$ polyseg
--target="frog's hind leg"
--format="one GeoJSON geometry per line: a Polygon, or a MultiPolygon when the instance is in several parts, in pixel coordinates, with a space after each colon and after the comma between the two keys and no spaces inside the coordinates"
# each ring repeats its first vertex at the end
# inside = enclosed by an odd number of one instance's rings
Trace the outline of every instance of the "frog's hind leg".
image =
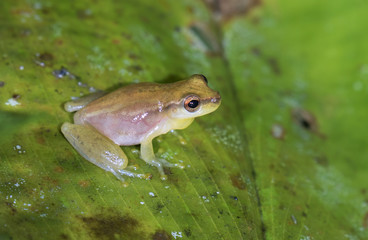
{"type": "Polygon", "coordinates": [[[83,108],[88,104],[93,101],[107,94],[103,91],[99,91],[82,97],[72,101],[66,102],[64,105],[64,109],[68,112],[74,112],[79,110],[83,108]]]}
{"type": "Polygon", "coordinates": [[[125,154],[120,147],[108,138],[100,133],[94,128],[88,125],[80,125],[68,123],[67,122],[62,125],[61,130],[66,138],[75,149],[87,160],[103,169],[112,173],[119,179],[124,182],[123,174],[130,177],[137,177],[143,179],[150,179],[150,174],[139,174],[124,170],[128,164],[128,160],[125,154]]]}

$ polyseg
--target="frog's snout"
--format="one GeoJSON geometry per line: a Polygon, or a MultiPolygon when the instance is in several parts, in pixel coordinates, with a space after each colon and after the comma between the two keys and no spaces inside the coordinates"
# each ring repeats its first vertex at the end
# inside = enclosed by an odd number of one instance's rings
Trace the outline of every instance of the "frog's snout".
{"type": "Polygon", "coordinates": [[[220,103],[221,101],[221,97],[219,93],[220,92],[215,92],[217,93],[215,97],[211,98],[211,102],[214,103],[220,103]]]}

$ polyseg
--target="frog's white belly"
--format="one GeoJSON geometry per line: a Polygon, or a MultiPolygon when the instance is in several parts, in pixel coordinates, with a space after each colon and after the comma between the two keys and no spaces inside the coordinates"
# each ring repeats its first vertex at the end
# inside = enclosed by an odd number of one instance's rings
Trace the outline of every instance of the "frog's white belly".
{"type": "Polygon", "coordinates": [[[140,144],[142,140],[150,134],[150,132],[164,120],[163,118],[154,113],[150,114],[147,112],[133,116],[129,115],[128,116],[110,112],[111,113],[106,113],[95,116],[86,117],[84,122],[89,124],[96,128],[100,132],[107,137],[119,145],[133,145],[140,144]]]}

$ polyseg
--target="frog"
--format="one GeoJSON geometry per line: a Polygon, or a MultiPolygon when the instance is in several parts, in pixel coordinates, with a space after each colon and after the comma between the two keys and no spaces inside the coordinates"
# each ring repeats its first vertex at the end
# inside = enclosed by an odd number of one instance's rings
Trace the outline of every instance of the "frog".
{"type": "Polygon", "coordinates": [[[185,129],[198,117],[214,112],[221,105],[221,97],[219,92],[209,88],[207,78],[201,74],[195,74],[185,80],[169,83],[160,83],[144,82],[127,85],[109,93],[98,92],[64,104],[64,109],[68,112],[74,112],[74,123],[66,122],[62,124],[61,131],[67,140],[81,156],[97,166],[113,174],[125,184],[125,176],[143,179],[152,179],[152,173],[137,173],[130,170],[128,164],[128,158],[120,146],[140,145],[140,157],[148,164],[157,168],[162,180],[166,180],[167,176],[164,171],[164,167],[183,167],[182,165],[171,163],[155,155],[152,143],[153,139],[160,135],[165,134],[173,130],[185,129]]]}

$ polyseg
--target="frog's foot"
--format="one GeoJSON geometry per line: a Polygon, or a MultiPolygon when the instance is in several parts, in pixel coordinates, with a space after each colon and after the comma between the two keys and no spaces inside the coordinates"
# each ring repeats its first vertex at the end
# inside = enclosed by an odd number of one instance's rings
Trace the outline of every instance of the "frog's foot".
{"type": "Polygon", "coordinates": [[[159,158],[156,157],[153,151],[152,143],[152,139],[147,139],[141,142],[141,158],[147,163],[151,165],[156,167],[159,171],[161,180],[166,180],[167,176],[164,172],[163,166],[164,167],[177,167],[184,168],[184,166],[180,164],[174,164],[167,161],[163,159],[159,158]]]}
{"type": "Polygon", "coordinates": [[[171,163],[165,160],[166,159],[158,158],[154,158],[156,159],[148,163],[151,164],[149,165],[155,166],[158,170],[159,171],[161,180],[167,180],[167,176],[164,171],[163,167],[178,167],[182,169],[185,167],[181,164],[175,163],[171,163]]]}
{"type": "Polygon", "coordinates": [[[183,164],[177,163],[171,163],[166,160],[161,158],[157,158],[157,162],[158,161],[165,167],[177,167],[183,169],[185,166],[183,164]]]}
{"type": "Polygon", "coordinates": [[[152,178],[152,174],[148,173],[142,174],[135,173],[127,170],[120,169],[119,171],[118,169],[118,173],[122,174],[120,175],[125,175],[131,177],[139,178],[141,179],[148,180],[152,178]]]}
{"type": "Polygon", "coordinates": [[[127,183],[123,177],[123,175],[130,177],[141,178],[139,179],[149,180],[152,178],[152,174],[148,173],[144,174],[140,174],[136,173],[126,170],[121,169],[115,170],[111,168],[110,167],[108,171],[109,171],[114,174],[115,178],[116,177],[123,183],[124,187],[127,187],[129,185],[128,181],[127,183]]]}

